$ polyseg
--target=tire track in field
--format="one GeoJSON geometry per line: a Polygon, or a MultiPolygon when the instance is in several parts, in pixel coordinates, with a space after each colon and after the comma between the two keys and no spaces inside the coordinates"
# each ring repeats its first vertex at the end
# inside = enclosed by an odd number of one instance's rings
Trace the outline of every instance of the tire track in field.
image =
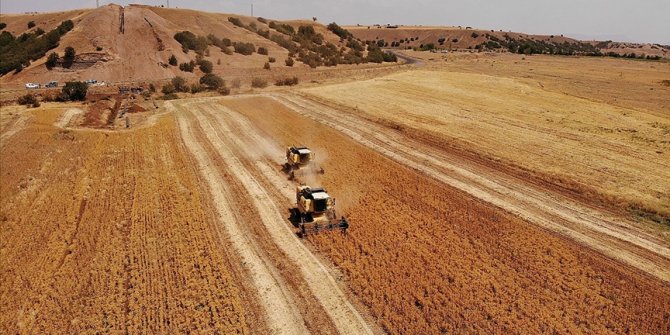
{"type": "Polygon", "coordinates": [[[188,120],[182,110],[177,116],[180,132],[186,146],[192,153],[204,178],[207,182],[218,213],[219,219],[230,238],[231,243],[251,274],[253,284],[256,288],[268,322],[268,326],[274,334],[304,334],[308,332],[292,297],[282,283],[277,270],[272,267],[268,261],[262,258],[262,252],[256,249],[255,245],[249,236],[245,234],[237,221],[230,205],[234,203],[233,196],[227,188],[225,181],[215,168],[212,157],[208,155],[202,144],[197,139],[193,132],[192,121],[188,120]]]}
{"type": "MultiPolygon", "coordinates": [[[[325,312],[341,334],[373,334],[372,330],[362,317],[348,300],[326,268],[299,240],[286,222],[284,212],[280,210],[273,200],[271,195],[246,167],[229,145],[241,147],[243,153],[246,145],[229,127],[224,117],[224,113],[232,114],[236,113],[224,107],[218,112],[212,111],[210,107],[201,109],[207,111],[204,115],[198,111],[195,116],[208,139],[225,159],[230,170],[236,172],[235,176],[250,194],[261,220],[277,245],[301,271],[305,284],[323,307],[325,312]]],[[[253,131],[253,129],[238,130],[237,132],[253,131]]]]}
{"type": "Polygon", "coordinates": [[[665,281],[670,281],[670,251],[666,242],[646,232],[635,223],[600,212],[582,205],[552,192],[532,186],[518,179],[503,175],[489,168],[472,164],[458,157],[454,157],[401,135],[397,135],[371,121],[301,96],[290,94],[270,94],[267,95],[301,115],[334,128],[360,143],[385,155],[395,161],[420,171],[440,181],[517,215],[537,225],[558,233],[584,244],[610,257],[639,269],[665,281]]]}

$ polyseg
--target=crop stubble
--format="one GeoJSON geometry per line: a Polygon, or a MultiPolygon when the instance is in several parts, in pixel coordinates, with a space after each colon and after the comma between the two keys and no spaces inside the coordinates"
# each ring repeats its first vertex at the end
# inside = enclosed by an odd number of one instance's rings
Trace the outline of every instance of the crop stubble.
{"type": "Polygon", "coordinates": [[[483,333],[532,333],[571,332],[618,333],[629,331],[647,333],[667,332],[670,326],[670,287],[664,282],[654,279],[568,240],[547,232],[472,197],[398,164],[354,142],[340,133],[296,114],[277,102],[263,98],[224,100],[227,107],[246,116],[264,135],[284,143],[297,143],[319,148],[317,152],[328,157],[324,165],[326,172],[322,180],[352,222],[350,235],[324,234],[310,238],[310,242],[329,257],[346,275],[347,283],[385,330],[394,333],[478,332],[483,333]]]}

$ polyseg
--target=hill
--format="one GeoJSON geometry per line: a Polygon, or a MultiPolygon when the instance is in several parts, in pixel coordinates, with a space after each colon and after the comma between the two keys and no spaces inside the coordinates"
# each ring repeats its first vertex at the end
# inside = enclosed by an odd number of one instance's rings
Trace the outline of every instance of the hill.
{"type": "Polygon", "coordinates": [[[322,25],[311,21],[292,21],[282,22],[238,15],[136,5],[130,5],[126,7],[111,4],[95,9],[87,9],[54,13],[11,15],[0,15],[0,22],[7,24],[2,33],[7,42],[28,40],[40,42],[41,32],[48,32],[64,21],[71,20],[74,24],[74,28],[61,36],[56,48],[26,60],[17,69],[2,76],[0,82],[9,85],[21,85],[26,82],[39,82],[95,79],[99,81],[120,83],[128,81],[153,81],[167,79],[179,75],[189,78],[197,78],[203,74],[196,65],[194,71],[181,71],[179,64],[192,64],[202,58],[211,62],[215,74],[247,74],[251,71],[262,71],[268,62],[274,68],[289,68],[288,57],[295,61],[289,67],[302,68],[366,62],[367,51],[359,42],[341,38],[322,25]],[[66,47],[75,48],[76,55],[70,67],[62,66],[66,47]],[[50,70],[46,65],[48,54],[55,52],[61,57],[50,70]],[[184,31],[191,32],[189,40],[178,42],[174,35],[184,31]],[[169,63],[173,55],[177,62],[169,63]],[[29,27],[29,21],[35,24],[29,27]]]}
{"type": "Polygon", "coordinates": [[[516,53],[580,54],[595,55],[604,55],[635,58],[644,57],[653,57],[670,58],[670,46],[657,44],[646,44],[605,41],[582,41],[560,35],[535,35],[523,33],[476,29],[469,27],[392,26],[362,26],[358,25],[344,27],[356,37],[364,41],[376,41],[380,45],[393,48],[420,48],[427,49],[431,48],[449,50],[465,50],[508,51],[516,53]]]}

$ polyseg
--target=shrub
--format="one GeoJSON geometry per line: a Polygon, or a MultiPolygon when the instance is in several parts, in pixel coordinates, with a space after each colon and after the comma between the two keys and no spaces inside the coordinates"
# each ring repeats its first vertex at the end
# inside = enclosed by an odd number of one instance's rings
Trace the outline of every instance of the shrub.
{"type": "Polygon", "coordinates": [[[290,78],[278,79],[275,83],[276,86],[293,86],[298,84],[299,83],[299,79],[297,77],[294,77],[290,78]]]}
{"type": "Polygon", "coordinates": [[[17,103],[20,105],[25,105],[27,106],[32,105],[37,102],[37,98],[32,94],[28,93],[28,94],[21,96],[17,99],[17,103]]]}
{"type": "Polygon", "coordinates": [[[258,16],[257,21],[262,22],[262,23],[267,24],[268,22],[265,18],[261,17],[259,17],[258,16]]]}
{"type": "Polygon", "coordinates": [[[177,76],[173,78],[172,77],[171,83],[175,91],[180,92],[187,92],[188,88],[186,80],[183,77],[177,76]]]}
{"type": "Polygon", "coordinates": [[[156,92],[156,88],[154,84],[152,83],[150,83],[149,86],[149,91],[152,92],[156,92]]]}
{"type": "Polygon", "coordinates": [[[174,37],[182,46],[183,51],[186,53],[190,50],[194,50],[197,54],[203,54],[209,43],[208,38],[201,36],[197,36],[189,31],[183,31],[175,34],[174,37]]]}
{"type": "Polygon", "coordinates": [[[206,74],[200,78],[199,83],[204,85],[208,87],[207,88],[211,90],[215,90],[221,87],[225,86],[225,81],[220,77],[216,75],[209,73],[207,74],[206,74]]]}
{"type": "Polygon", "coordinates": [[[201,60],[198,62],[200,70],[204,73],[211,73],[213,70],[213,65],[210,61],[206,60],[201,60]]]}
{"type": "Polygon", "coordinates": [[[397,62],[397,56],[394,54],[390,52],[385,52],[383,56],[383,61],[386,62],[397,62]]]}
{"type": "Polygon", "coordinates": [[[35,31],[35,35],[38,36],[40,36],[44,34],[46,32],[41,28],[37,28],[35,31]]]}
{"type": "Polygon", "coordinates": [[[230,22],[236,26],[241,27],[245,27],[245,26],[241,21],[239,18],[231,17],[229,17],[228,20],[230,22]]]}
{"type": "Polygon", "coordinates": [[[197,83],[193,83],[195,84],[192,84],[190,90],[192,94],[195,94],[207,90],[205,89],[207,88],[202,85],[197,83]]]}
{"type": "Polygon", "coordinates": [[[236,42],[233,45],[235,52],[238,53],[245,55],[249,55],[253,54],[256,50],[255,46],[252,43],[236,42]]]}
{"type": "Polygon", "coordinates": [[[195,67],[195,62],[193,61],[188,62],[190,63],[182,63],[179,65],[179,69],[182,71],[187,72],[193,72],[193,71],[195,67]]]}
{"type": "Polygon", "coordinates": [[[294,60],[290,57],[285,60],[286,67],[287,66],[292,67],[294,64],[294,60]]]}
{"type": "Polygon", "coordinates": [[[5,29],[7,25],[5,24],[7,23],[1,22],[0,23],[0,30],[1,30],[5,29]]]}
{"type": "Polygon", "coordinates": [[[338,36],[342,39],[347,39],[354,36],[350,33],[350,32],[336,24],[334,21],[327,26],[328,31],[329,30],[338,36]]]}
{"type": "Polygon", "coordinates": [[[175,93],[167,93],[169,94],[165,94],[162,98],[164,100],[174,100],[179,98],[179,96],[175,93]]]}
{"type": "Polygon", "coordinates": [[[261,78],[256,77],[252,79],[251,86],[255,88],[263,88],[267,87],[267,81],[261,78]]]}
{"type": "Polygon", "coordinates": [[[97,46],[96,49],[96,51],[101,51],[104,49],[100,46],[97,46]]]}
{"type": "Polygon", "coordinates": [[[259,30],[257,31],[258,35],[259,35],[267,39],[271,38],[270,37],[270,31],[268,30],[259,30]]]}
{"type": "Polygon", "coordinates": [[[57,65],[59,58],[58,54],[54,52],[52,52],[48,57],[46,63],[46,67],[50,70],[57,65]]]}
{"type": "Polygon", "coordinates": [[[276,62],[276,58],[274,57],[269,57],[268,60],[269,63],[274,63],[276,62]]]}
{"type": "Polygon", "coordinates": [[[169,59],[169,63],[170,65],[175,66],[178,64],[177,57],[176,59],[175,55],[171,55],[169,59]]]}
{"type": "Polygon", "coordinates": [[[474,32],[472,32],[471,36],[472,38],[476,38],[480,35],[478,33],[474,32]]]}
{"type": "Polygon", "coordinates": [[[267,62],[265,63],[263,68],[267,70],[270,70],[271,67],[269,62],[267,62]]]}
{"type": "Polygon", "coordinates": [[[268,50],[264,47],[259,47],[257,51],[258,54],[264,55],[268,55],[268,50]]]}
{"type": "Polygon", "coordinates": [[[231,86],[234,88],[240,88],[241,86],[241,82],[239,78],[235,78],[231,83],[231,86]]]}
{"type": "Polygon", "coordinates": [[[64,52],[63,61],[63,67],[67,68],[71,67],[74,61],[76,54],[76,50],[72,47],[66,47],[64,52]]]}
{"type": "Polygon", "coordinates": [[[225,86],[218,89],[218,93],[224,96],[226,96],[230,94],[230,90],[229,88],[225,86]]]}
{"type": "Polygon", "coordinates": [[[33,108],[37,108],[41,106],[40,102],[37,100],[31,105],[33,108]]]}
{"type": "Polygon", "coordinates": [[[81,101],[85,100],[87,93],[88,88],[88,84],[84,82],[77,81],[75,82],[66,82],[63,88],[61,93],[62,99],[66,100],[75,101],[81,101]]]}
{"type": "Polygon", "coordinates": [[[28,29],[30,29],[34,27],[35,27],[36,24],[35,21],[29,21],[27,24],[28,29]]]}
{"type": "Polygon", "coordinates": [[[169,94],[173,94],[176,92],[176,88],[175,87],[172,83],[168,83],[162,87],[161,92],[166,95],[169,94]]]}

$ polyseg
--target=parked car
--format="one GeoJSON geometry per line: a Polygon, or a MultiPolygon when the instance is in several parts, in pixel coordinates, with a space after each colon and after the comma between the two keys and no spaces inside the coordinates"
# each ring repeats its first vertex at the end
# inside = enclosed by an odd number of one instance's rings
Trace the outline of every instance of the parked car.
{"type": "Polygon", "coordinates": [[[35,89],[40,88],[40,84],[32,83],[26,83],[25,85],[26,89],[35,89]]]}
{"type": "Polygon", "coordinates": [[[56,81],[51,81],[44,86],[48,88],[54,87],[58,87],[58,82],[56,81]]]}
{"type": "Polygon", "coordinates": [[[97,82],[98,81],[94,79],[91,79],[84,81],[88,84],[96,84],[97,82]]]}

